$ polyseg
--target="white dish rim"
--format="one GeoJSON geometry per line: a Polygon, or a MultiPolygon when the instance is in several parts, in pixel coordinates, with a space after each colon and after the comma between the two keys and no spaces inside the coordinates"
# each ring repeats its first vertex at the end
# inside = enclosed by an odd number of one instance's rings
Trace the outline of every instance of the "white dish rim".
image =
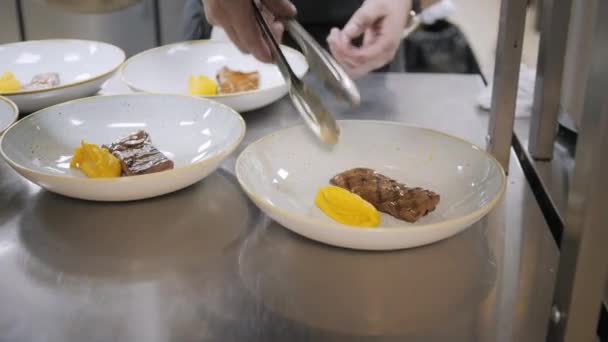
{"type": "Polygon", "coordinates": [[[241,152],[236,161],[235,168],[235,172],[238,182],[245,193],[257,203],[263,206],[266,210],[278,212],[283,216],[311,225],[322,226],[338,229],[354,233],[365,233],[376,234],[406,232],[411,233],[431,229],[449,228],[473,221],[478,217],[481,217],[494,208],[502,198],[506,190],[506,175],[502,167],[496,158],[480,147],[462,138],[443,132],[434,129],[392,121],[370,120],[338,120],[338,124],[347,122],[354,123],[370,123],[399,126],[424,130],[436,134],[443,135],[470,145],[486,155],[497,166],[500,173],[501,181],[501,186],[499,191],[493,199],[483,206],[466,215],[459,217],[438,222],[414,226],[395,227],[379,226],[370,228],[349,226],[333,222],[326,222],[315,219],[305,215],[291,212],[273,205],[254,193],[241,179],[240,166],[246,152],[255,145],[291,129],[296,129],[305,125],[298,125],[284,128],[269,134],[251,143],[241,152]]]}
{"type": "MultiPolygon", "coordinates": [[[[157,50],[169,48],[173,46],[186,45],[211,44],[226,45],[232,45],[229,42],[206,39],[202,39],[200,40],[192,40],[169,44],[149,49],[139,53],[127,59],[120,68],[119,72],[121,81],[134,91],[139,92],[150,93],[150,91],[136,86],[130,81],[127,78],[124,71],[129,64],[136,58],[140,57],[146,54],[156,52],[157,50]]],[[[227,94],[205,95],[190,95],[188,96],[202,97],[211,99],[220,98],[230,98],[257,93],[261,91],[266,91],[275,90],[278,88],[285,86],[285,84],[282,84],[267,88],[251,90],[227,94]]],[[[298,58],[302,59],[306,66],[302,74],[296,76],[301,77],[308,72],[309,66],[305,56],[297,50],[285,45],[281,45],[281,47],[295,53],[298,58]]],[[[158,94],[169,94],[188,95],[183,93],[169,92],[161,93],[155,92],[158,94]]]]}
{"type": "MultiPolygon", "coordinates": [[[[7,134],[0,135],[0,155],[13,168],[43,177],[49,177],[62,180],[72,180],[86,182],[106,183],[125,182],[135,179],[151,179],[160,177],[164,177],[165,174],[179,172],[186,169],[217,161],[231,154],[241,143],[244,138],[246,131],[246,123],[240,114],[229,107],[218,102],[205,99],[200,100],[213,102],[212,103],[227,110],[237,118],[241,128],[239,136],[234,142],[215,154],[194,163],[161,172],[148,174],[124,177],[102,178],[77,177],[44,173],[18,164],[8,157],[2,145],[7,134]]],[[[174,94],[165,94],[138,93],[134,94],[99,95],[77,99],[44,108],[29,115],[9,126],[5,131],[6,133],[26,121],[34,118],[39,115],[44,111],[58,107],[72,104],[78,102],[93,100],[98,98],[127,97],[141,96],[142,97],[171,96],[201,99],[199,98],[186,95],[174,94]]]]}
{"type": "Polygon", "coordinates": [[[0,92],[0,96],[13,96],[33,94],[74,87],[80,85],[99,80],[114,73],[121,68],[126,59],[126,53],[118,46],[104,42],[99,41],[76,39],[44,39],[40,40],[30,40],[19,42],[4,44],[0,45],[3,47],[8,47],[16,45],[23,45],[31,43],[44,42],[74,42],[91,43],[102,44],[118,50],[121,54],[120,62],[110,70],[93,77],[81,81],[77,81],[59,85],[52,87],[40,89],[26,90],[20,90],[12,92],[0,92]]]}

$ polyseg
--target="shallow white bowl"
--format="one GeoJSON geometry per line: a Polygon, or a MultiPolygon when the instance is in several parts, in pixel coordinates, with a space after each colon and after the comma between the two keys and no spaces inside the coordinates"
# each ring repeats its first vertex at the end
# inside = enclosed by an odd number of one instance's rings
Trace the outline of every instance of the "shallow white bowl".
{"type": "Polygon", "coordinates": [[[33,76],[40,73],[57,72],[60,76],[61,85],[46,89],[0,93],[15,102],[23,113],[29,113],[56,104],[81,97],[93,95],[100,89],[103,82],[116,72],[125,59],[125,53],[118,47],[105,43],[92,41],[60,39],[57,40],[48,40],[30,41],[0,45],[0,73],[7,71],[13,72],[18,80],[24,85],[30,82],[33,76]]]}
{"type": "Polygon", "coordinates": [[[463,140],[435,131],[396,123],[369,121],[340,121],[341,135],[339,143],[332,149],[320,145],[304,126],[297,126],[273,133],[247,147],[237,159],[236,173],[242,187],[249,196],[267,215],[294,232],[315,240],[336,246],[370,250],[385,250],[407,248],[432,243],[451,236],[470,226],[489,212],[496,204],[504,192],[506,181],[504,172],[495,159],[481,149],[463,140]],[[440,194],[441,200],[436,210],[414,224],[398,220],[386,214],[381,214],[381,226],[376,228],[359,228],[344,226],[330,219],[315,206],[314,199],[319,188],[329,184],[329,179],[338,173],[356,167],[368,167],[411,186],[418,186],[433,190],[440,194]]]}
{"type": "MultiPolygon", "coordinates": [[[[278,69],[275,65],[260,62],[250,55],[243,54],[232,44],[228,42],[201,40],[168,45],[148,50],[130,58],[121,69],[122,80],[134,91],[157,93],[167,93],[188,94],[188,78],[192,75],[204,75],[214,80],[218,71],[224,66],[241,71],[258,71],[260,75],[260,88],[256,90],[225,95],[205,96],[231,107],[238,111],[248,111],[263,107],[283,97],[287,92],[287,87],[278,69]]],[[[288,47],[281,48],[297,76],[301,77],[306,73],[308,66],[303,55],[288,47]]]]}
{"type": "Polygon", "coordinates": [[[26,178],[50,191],[76,198],[103,201],[121,201],[142,199],[169,193],[188,186],[202,179],[216,169],[220,164],[239,144],[244,136],[245,124],[240,115],[227,107],[206,99],[176,95],[133,94],[85,98],[50,107],[26,117],[9,128],[0,141],[0,153],[15,170],[26,178]],[[142,128],[150,134],[153,144],[175,162],[175,169],[152,174],[128,177],[97,179],[88,178],[78,170],[68,168],[74,150],[82,139],[99,145],[108,143],[142,128]]]}
{"type": "Polygon", "coordinates": [[[4,97],[0,96],[0,135],[12,124],[17,120],[19,112],[17,106],[13,102],[8,99],[4,97]]]}

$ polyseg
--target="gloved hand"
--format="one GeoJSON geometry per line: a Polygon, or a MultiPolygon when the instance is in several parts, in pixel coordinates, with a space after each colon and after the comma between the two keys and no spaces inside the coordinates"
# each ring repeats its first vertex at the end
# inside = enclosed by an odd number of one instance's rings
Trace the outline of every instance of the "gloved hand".
{"type": "Polygon", "coordinates": [[[363,4],[353,15],[343,29],[333,28],[328,36],[327,41],[331,52],[334,56],[345,68],[348,73],[354,78],[362,76],[374,70],[383,66],[392,60],[400,44],[403,32],[408,20],[411,7],[411,0],[366,0],[363,4]],[[353,45],[353,40],[363,35],[363,44],[359,47],[353,45]]]}
{"type": "MultiPolygon", "coordinates": [[[[254,16],[251,0],[202,0],[208,21],[213,25],[221,26],[225,31],[233,43],[244,53],[251,53],[258,59],[264,62],[272,62],[271,51],[265,40],[254,16]]],[[[276,37],[280,39],[284,29],[282,24],[278,21],[275,21],[275,17],[279,17],[283,18],[296,16],[296,7],[288,0],[258,0],[262,7],[262,12],[276,37]]]]}

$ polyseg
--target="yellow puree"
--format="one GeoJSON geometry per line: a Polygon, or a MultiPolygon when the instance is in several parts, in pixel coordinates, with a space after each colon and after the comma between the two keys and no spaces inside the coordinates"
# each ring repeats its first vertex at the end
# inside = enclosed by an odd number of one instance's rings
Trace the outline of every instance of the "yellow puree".
{"type": "Polygon", "coordinates": [[[4,72],[0,77],[0,92],[12,92],[17,91],[21,89],[21,85],[19,81],[17,80],[12,72],[4,72]]]}
{"type": "Polygon", "coordinates": [[[217,94],[217,84],[212,80],[205,76],[202,75],[198,76],[190,76],[188,82],[189,95],[199,95],[208,96],[217,94]]]}
{"type": "Polygon", "coordinates": [[[79,169],[91,178],[100,178],[119,177],[121,174],[121,166],[120,161],[107,150],[95,144],[90,144],[82,141],[80,146],[75,149],[73,157],[70,164],[70,167],[79,169]]]}
{"type": "Polygon", "coordinates": [[[338,222],[346,225],[364,227],[375,227],[379,225],[380,219],[379,213],[374,206],[359,196],[337,186],[325,186],[319,190],[315,199],[315,204],[327,215],[338,222]]]}

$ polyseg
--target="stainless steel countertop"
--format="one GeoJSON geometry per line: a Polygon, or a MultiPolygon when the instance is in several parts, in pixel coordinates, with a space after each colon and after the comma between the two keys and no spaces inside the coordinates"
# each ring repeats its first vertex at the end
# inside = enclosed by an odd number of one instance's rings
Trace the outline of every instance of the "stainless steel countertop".
{"type": "MultiPolygon", "coordinates": [[[[544,339],[558,251],[516,159],[512,162],[505,199],[485,219],[459,235],[429,246],[394,252],[361,252],[330,247],[295,235],[262,215],[240,190],[233,175],[234,155],[215,173],[194,186],[169,196],[133,203],[100,204],[69,199],[43,191],[16,175],[4,162],[0,162],[0,341],[66,342],[73,341],[329,341],[539,341],[544,339]]],[[[365,103],[355,111],[331,104],[341,118],[396,120],[443,130],[483,145],[487,129],[487,115],[475,109],[475,99],[482,83],[476,76],[391,74],[377,74],[359,82],[365,103]]],[[[244,115],[249,128],[243,146],[278,128],[300,123],[289,103],[284,100],[265,109],[244,115]]]]}

